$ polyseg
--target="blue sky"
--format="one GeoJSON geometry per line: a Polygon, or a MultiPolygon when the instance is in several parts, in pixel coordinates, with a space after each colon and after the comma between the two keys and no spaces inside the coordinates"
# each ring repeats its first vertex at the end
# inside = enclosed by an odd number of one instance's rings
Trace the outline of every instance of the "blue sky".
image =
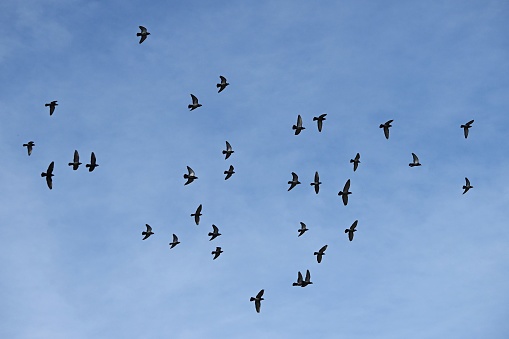
{"type": "Polygon", "coordinates": [[[0,149],[4,158],[0,179],[3,195],[0,211],[3,239],[0,249],[1,338],[314,338],[508,338],[509,294],[508,161],[509,85],[508,5],[502,1],[380,1],[259,1],[255,2],[155,1],[147,3],[120,1],[29,1],[2,1],[0,17],[6,28],[0,38],[1,92],[0,149]],[[94,151],[100,166],[90,174],[83,166],[75,172],[68,165],[76,148],[85,164],[94,151]],[[310,270],[313,284],[304,288],[291,287],[299,271],[310,270]],[[353,192],[346,208],[337,194],[348,178],[353,192]],[[53,191],[39,174],[55,161],[53,191]],[[248,299],[263,288],[265,293],[260,315],[248,299]],[[390,140],[386,140],[378,124],[394,119],[390,140]],[[199,179],[184,187],[186,167],[191,165],[199,179]],[[359,219],[354,241],[349,242],[343,230],[359,219]],[[136,36],[140,24],[152,33],[141,46],[136,36]],[[297,173],[302,184],[287,193],[291,172],[297,173]],[[305,130],[297,137],[291,129],[300,113],[305,130]],[[203,106],[189,113],[190,93],[196,94],[203,106]],[[317,196],[310,185],[317,170],[323,183],[317,196]],[[322,133],[318,133],[313,117],[327,112],[322,133]],[[320,265],[312,254],[327,243],[329,247],[320,265]],[[202,221],[197,227],[190,215],[202,203],[202,221]],[[216,93],[220,74],[231,83],[221,94],[216,93]],[[235,152],[227,161],[221,153],[228,139],[235,152]],[[349,161],[359,151],[362,162],[355,174],[349,161]],[[154,236],[141,241],[145,222],[153,226],[154,236]],[[466,141],[460,125],[476,119],[466,141]],[[44,104],[53,100],[60,104],[51,118],[44,104]],[[420,157],[422,167],[409,168],[412,151],[420,157]],[[211,224],[217,225],[222,235],[209,243],[211,224]],[[21,145],[31,139],[36,145],[30,158],[21,145]],[[474,188],[462,196],[464,178],[468,176],[474,188]],[[210,252],[220,245],[225,252],[214,262],[210,252]],[[172,233],[178,234],[181,244],[169,251],[172,233]],[[297,238],[300,220],[308,225],[309,232],[297,238]],[[237,172],[226,182],[223,173],[232,164],[237,172]]]}

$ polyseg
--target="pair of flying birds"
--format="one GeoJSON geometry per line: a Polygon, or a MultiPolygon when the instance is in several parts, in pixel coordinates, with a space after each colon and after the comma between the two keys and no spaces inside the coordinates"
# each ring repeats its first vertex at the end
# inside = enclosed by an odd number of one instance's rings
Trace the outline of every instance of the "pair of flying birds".
{"type": "MultiPolygon", "coordinates": [[[[148,224],[146,224],[146,231],[143,231],[142,234],[145,237],[141,240],[145,240],[155,233],[152,231],[152,227],[148,224]]],[[[180,244],[180,242],[175,234],[173,234],[173,241],[169,243],[170,247],[170,249],[174,248],[176,245],[180,244]]]]}
{"type": "MultiPolygon", "coordinates": [[[[379,128],[383,128],[384,134],[387,140],[388,138],[389,140],[389,128],[393,126],[390,124],[394,121],[393,120],[389,120],[383,124],[380,124],[379,128]]],[[[463,128],[464,132],[464,137],[467,138],[469,133],[469,129],[471,128],[474,121],[475,120],[471,120],[466,123],[461,125],[460,128],[463,128]]]]}
{"type": "MultiPolygon", "coordinates": [[[[191,183],[196,179],[198,179],[194,171],[191,167],[187,166],[188,173],[183,175],[184,179],[188,179],[187,180],[184,185],[187,185],[191,183]]],[[[230,165],[228,170],[224,171],[225,176],[226,174],[225,180],[229,179],[235,172],[234,169],[233,165],[230,165]]]]}
{"type": "MultiPolygon", "coordinates": [[[[305,129],[305,127],[303,127],[302,119],[301,115],[298,115],[296,125],[294,125],[293,124],[292,129],[295,130],[295,135],[299,135],[301,131],[305,129]]],[[[327,119],[324,117],[328,114],[321,114],[321,115],[317,117],[313,117],[313,121],[317,121],[318,131],[320,132],[322,131],[323,121],[327,119]]]]}
{"type": "MultiPolygon", "coordinates": [[[[195,95],[191,94],[190,93],[192,100],[192,104],[189,104],[188,107],[190,110],[191,111],[202,106],[203,105],[199,103],[198,99],[195,95]]],[[[218,93],[222,92],[229,84],[224,76],[220,76],[220,78],[221,82],[217,84],[216,85],[217,88],[219,88],[218,93]]]]}

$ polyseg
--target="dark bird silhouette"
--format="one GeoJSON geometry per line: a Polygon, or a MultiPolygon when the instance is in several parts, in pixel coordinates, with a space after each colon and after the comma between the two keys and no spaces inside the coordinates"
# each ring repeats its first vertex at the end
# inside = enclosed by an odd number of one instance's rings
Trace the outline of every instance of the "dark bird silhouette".
{"type": "Polygon", "coordinates": [[[302,119],[300,115],[298,115],[297,122],[297,124],[292,126],[292,129],[295,130],[295,135],[301,134],[299,133],[306,128],[302,126],[302,119]]]}
{"type": "Polygon", "coordinates": [[[147,37],[147,36],[151,34],[152,33],[149,33],[145,27],[141,26],[139,26],[141,32],[137,33],[137,36],[141,37],[139,43],[140,45],[147,37]]]}
{"type": "Polygon", "coordinates": [[[299,237],[305,233],[307,231],[308,231],[306,224],[302,222],[300,222],[301,227],[299,228],[301,229],[298,229],[299,234],[298,237],[299,237]]]}
{"type": "Polygon", "coordinates": [[[288,191],[289,191],[295,187],[297,185],[302,183],[298,180],[298,175],[296,173],[292,172],[292,180],[287,183],[291,185],[290,186],[288,189],[288,191]]]}
{"type": "Polygon", "coordinates": [[[197,97],[192,94],[190,94],[192,98],[192,104],[188,105],[188,107],[190,110],[191,111],[202,106],[202,105],[198,103],[198,101],[197,97]]]}
{"type": "Polygon", "coordinates": [[[322,259],[322,256],[325,255],[325,250],[327,249],[328,245],[324,245],[318,252],[314,252],[314,256],[315,254],[317,257],[317,262],[320,263],[321,263],[322,259]]]}
{"type": "Polygon", "coordinates": [[[51,101],[50,103],[46,103],[45,105],[46,107],[50,107],[50,116],[54,113],[55,107],[58,106],[57,101],[51,101]]]}
{"type": "Polygon", "coordinates": [[[379,128],[383,128],[386,139],[389,139],[389,128],[393,126],[390,124],[394,121],[392,120],[390,120],[383,124],[380,124],[379,128]]]}
{"type": "Polygon", "coordinates": [[[68,164],[68,165],[73,167],[73,170],[77,170],[79,166],[80,165],[83,163],[79,162],[79,154],[77,150],[74,151],[73,162],[69,163],[68,164]]]}
{"type": "Polygon", "coordinates": [[[54,162],[52,161],[48,167],[47,171],[41,173],[41,177],[46,177],[46,179],[47,185],[50,190],[52,189],[52,176],[54,176],[53,172],[54,166],[54,162]]]}
{"type": "Polygon", "coordinates": [[[467,123],[460,126],[462,129],[463,127],[464,133],[464,137],[467,138],[469,133],[469,128],[473,127],[471,126],[474,121],[475,120],[472,120],[468,122],[467,123]]]}
{"type": "Polygon", "coordinates": [[[229,142],[227,140],[226,143],[226,150],[223,150],[222,153],[223,154],[225,155],[225,160],[229,158],[234,152],[232,149],[232,148],[229,142]]]}
{"type": "Polygon", "coordinates": [[[225,176],[226,174],[225,180],[229,179],[235,172],[234,171],[234,167],[231,165],[230,165],[228,170],[226,171],[224,171],[225,176]]]}
{"type": "Polygon", "coordinates": [[[263,290],[262,288],[256,296],[257,297],[251,297],[250,299],[251,303],[253,300],[255,303],[255,308],[257,313],[260,313],[261,301],[265,299],[262,297],[264,293],[264,288],[263,290]]]}
{"type": "Polygon", "coordinates": [[[212,226],[213,230],[213,232],[209,232],[208,235],[209,236],[211,236],[211,239],[208,240],[211,241],[217,237],[221,235],[221,233],[219,233],[218,227],[213,224],[212,226]]]}
{"type": "Polygon", "coordinates": [[[220,254],[224,252],[224,251],[221,250],[221,247],[216,247],[216,250],[211,252],[211,254],[213,254],[214,255],[213,260],[214,260],[220,256],[220,254]]]}
{"type": "Polygon", "coordinates": [[[144,234],[144,238],[141,240],[144,240],[151,236],[151,235],[155,233],[153,232],[152,231],[152,227],[150,225],[146,224],[146,231],[143,231],[142,234],[143,236],[144,234]]]}
{"type": "Polygon", "coordinates": [[[224,76],[220,76],[220,78],[221,82],[216,85],[219,89],[218,92],[219,93],[225,89],[229,84],[228,82],[227,84],[227,80],[224,76]]]}
{"type": "Polygon", "coordinates": [[[315,181],[309,184],[313,186],[314,186],[315,192],[317,195],[319,192],[319,185],[322,183],[319,180],[319,176],[318,172],[315,172],[314,180],[315,181]]]}
{"type": "Polygon", "coordinates": [[[199,178],[195,176],[195,172],[188,166],[187,165],[188,174],[184,174],[183,177],[188,180],[186,182],[184,185],[187,185],[191,183],[196,179],[198,179],[199,178]]]}
{"type": "Polygon", "coordinates": [[[318,131],[321,132],[322,130],[323,121],[327,119],[324,117],[328,114],[321,114],[321,115],[317,117],[313,117],[313,121],[317,121],[318,131]]]}
{"type": "Polygon", "coordinates": [[[350,179],[348,179],[344,186],[343,190],[338,193],[338,195],[340,195],[342,197],[343,203],[345,206],[348,204],[348,195],[352,194],[353,193],[349,191],[350,185],[350,179]]]}
{"type": "Polygon", "coordinates": [[[89,168],[89,172],[92,172],[95,168],[96,167],[100,165],[96,163],[96,157],[93,151],[91,154],[91,159],[90,164],[86,164],[86,168],[89,168]]]}
{"type": "Polygon", "coordinates": [[[196,212],[190,215],[193,216],[194,216],[195,221],[196,225],[199,225],[200,219],[202,208],[202,204],[200,204],[196,210],[196,212]]]}
{"type": "Polygon", "coordinates": [[[29,141],[28,143],[23,144],[23,147],[27,147],[28,155],[29,156],[30,156],[32,152],[33,146],[35,146],[35,143],[33,141],[29,141]]]}
{"type": "Polygon", "coordinates": [[[169,243],[170,247],[170,249],[174,248],[176,245],[180,244],[180,241],[179,241],[177,236],[174,233],[173,235],[173,241],[169,243]]]}
{"type": "Polygon", "coordinates": [[[414,162],[410,163],[409,164],[410,167],[421,166],[421,163],[420,165],[419,160],[416,154],[412,153],[413,161],[414,162]]]}
{"type": "Polygon", "coordinates": [[[348,233],[348,237],[350,241],[352,241],[354,237],[354,232],[356,232],[356,228],[358,221],[359,220],[355,220],[351,226],[350,227],[350,228],[345,229],[345,233],[348,233]]]}
{"type": "Polygon", "coordinates": [[[472,186],[471,185],[469,179],[465,177],[466,184],[462,187],[464,190],[463,194],[464,194],[470,189],[474,187],[472,186]]]}
{"type": "Polygon", "coordinates": [[[355,172],[358,167],[358,165],[360,162],[360,155],[361,154],[357,153],[354,159],[350,159],[350,163],[353,163],[354,164],[353,171],[355,172]]]}
{"type": "Polygon", "coordinates": [[[300,271],[299,270],[298,275],[297,282],[292,284],[294,286],[306,287],[307,285],[312,284],[313,284],[310,280],[310,273],[307,269],[305,279],[302,278],[302,275],[300,271]]]}

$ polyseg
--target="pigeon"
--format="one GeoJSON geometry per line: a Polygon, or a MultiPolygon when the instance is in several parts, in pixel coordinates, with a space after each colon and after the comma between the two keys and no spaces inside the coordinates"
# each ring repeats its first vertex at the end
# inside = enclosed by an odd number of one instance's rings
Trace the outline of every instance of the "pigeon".
{"type": "Polygon", "coordinates": [[[79,154],[77,150],[74,151],[73,161],[72,163],[68,163],[68,165],[73,167],[73,170],[77,170],[79,166],[80,165],[83,163],[79,162],[79,154]]]}
{"type": "Polygon", "coordinates": [[[186,182],[184,185],[187,185],[191,183],[196,179],[198,179],[199,178],[195,176],[195,172],[188,166],[187,165],[188,174],[184,174],[183,177],[188,180],[186,182]]]}
{"type": "Polygon", "coordinates": [[[318,194],[319,192],[319,186],[321,183],[319,180],[319,176],[318,172],[315,172],[314,181],[313,183],[310,183],[310,185],[314,186],[315,190],[315,193],[318,194]]]}
{"type": "Polygon", "coordinates": [[[227,171],[224,171],[225,176],[226,174],[225,180],[229,179],[235,172],[234,173],[234,168],[231,164],[229,168],[227,171]]]}
{"type": "Polygon", "coordinates": [[[317,262],[320,263],[321,263],[322,259],[322,256],[326,254],[324,253],[328,246],[329,245],[324,245],[318,252],[314,252],[314,255],[317,255],[317,262]]]}
{"type": "Polygon", "coordinates": [[[302,119],[300,115],[298,115],[297,121],[297,125],[293,125],[292,128],[294,131],[295,129],[295,135],[301,134],[299,133],[306,128],[302,126],[302,119]]]}
{"type": "Polygon", "coordinates": [[[357,153],[354,159],[350,159],[350,163],[353,163],[354,164],[353,171],[355,172],[358,167],[358,165],[360,162],[360,155],[361,154],[357,153]]]}
{"type": "Polygon", "coordinates": [[[300,222],[301,227],[302,228],[298,229],[299,234],[298,237],[300,237],[302,235],[307,231],[308,231],[306,224],[302,222],[300,222]]]}
{"type": "Polygon", "coordinates": [[[257,313],[260,313],[261,301],[265,299],[262,297],[264,293],[264,289],[263,289],[259,291],[259,293],[255,296],[257,297],[252,297],[251,296],[250,301],[255,301],[255,308],[257,313]]]}
{"type": "Polygon", "coordinates": [[[292,180],[287,182],[289,183],[288,184],[292,185],[288,188],[288,192],[289,191],[295,187],[297,185],[302,183],[299,181],[298,180],[298,175],[296,173],[292,172],[292,180]]]}
{"type": "Polygon", "coordinates": [[[225,160],[229,158],[234,151],[233,151],[231,146],[227,140],[226,142],[226,150],[224,150],[223,149],[222,154],[225,154],[225,160]]]}
{"type": "Polygon", "coordinates": [[[178,237],[174,234],[173,235],[173,241],[169,243],[170,247],[170,249],[174,248],[177,245],[181,243],[178,241],[178,237]]]}
{"type": "Polygon", "coordinates": [[[356,231],[356,227],[358,222],[358,220],[355,220],[351,226],[350,227],[350,228],[345,229],[345,233],[348,233],[349,240],[352,241],[354,236],[354,232],[356,231]]]}
{"type": "Polygon", "coordinates": [[[464,190],[463,194],[464,194],[470,189],[474,187],[472,186],[471,185],[469,179],[465,177],[466,184],[462,187],[464,190]]]}
{"type": "Polygon", "coordinates": [[[299,270],[298,275],[297,282],[295,282],[291,285],[294,286],[302,286],[303,278],[301,273],[299,270]]]}
{"type": "Polygon", "coordinates": [[[380,124],[379,128],[383,128],[386,139],[389,139],[389,128],[393,126],[390,124],[394,121],[392,120],[390,120],[383,124],[380,124]]]}
{"type": "Polygon", "coordinates": [[[218,93],[219,93],[225,89],[229,84],[228,82],[227,84],[227,80],[224,76],[220,76],[221,83],[219,83],[216,85],[219,89],[218,93]]]}
{"type": "Polygon", "coordinates": [[[348,195],[353,193],[349,191],[350,185],[350,179],[348,179],[344,186],[343,190],[338,193],[338,195],[342,196],[343,204],[346,206],[348,203],[348,195]]]}
{"type": "Polygon", "coordinates": [[[99,166],[96,162],[96,157],[93,151],[91,154],[91,159],[90,164],[86,164],[86,167],[89,168],[89,172],[92,172],[95,168],[95,167],[99,166]]]}
{"type": "Polygon", "coordinates": [[[305,279],[302,278],[302,275],[300,271],[298,273],[298,277],[297,282],[292,284],[294,286],[306,287],[307,285],[312,284],[313,284],[310,280],[310,273],[307,269],[305,279]]]}
{"type": "Polygon", "coordinates": [[[475,120],[472,120],[470,121],[465,124],[460,126],[460,127],[464,129],[464,134],[465,138],[467,138],[469,133],[469,128],[473,127],[471,126],[474,121],[475,120]]]}
{"type": "Polygon", "coordinates": [[[54,166],[54,162],[52,161],[48,167],[47,171],[41,173],[41,177],[46,177],[46,179],[47,185],[50,190],[52,189],[52,179],[54,166]]]}
{"type": "Polygon", "coordinates": [[[213,254],[214,255],[213,260],[214,260],[220,256],[220,254],[224,252],[224,251],[221,250],[221,247],[216,247],[216,250],[211,252],[211,254],[213,254]]]}
{"type": "Polygon", "coordinates": [[[149,33],[145,27],[141,26],[139,26],[139,27],[141,31],[140,33],[137,33],[137,36],[141,37],[139,43],[140,45],[147,37],[147,36],[151,34],[152,33],[149,33]]]}
{"type": "Polygon", "coordinates": [[[416,154],[412,153],[413,158],[413,162],[409,164],[410,167],[419,166],[421,166],[421,163],[420,165],[419,160],[416,154]]]}
{"type": "Polygon", "coordinates": [[[188,105],[188,107],[190,110],[191,111],[202,106],[202,105],[198,103],[198,101],[197,97],[192,94],[190,94],[192,98],[192,104],[188,105]]]}
{"type": "Polygon", "coordinates": [[[196,225],[199,225],[200,219],[202,208],[202,204],[200,204],[196,210],[196,212],[190,215],[193,216],[194,216],[195,221],[196,225]]]}
{"type": "Polygon", "coordinates": [[[318,131],[321,132],[322,130],[323,121],[327,119],[324,117],[328,114],[321,114],[321,115],[317,117],[313,117],[313,121],[317,121],[318,131]]]}
{"type": "Polygon", "coordinates": [[[144,235],[144,238],[141,240],[144,240],[151,236],[151,235],[155,233],[153,232],[152,231],[152,227],[150,225],[146,224],[146,226],[147,230],[142,232],[142,235],[144,235]]]}
{"type": "Polygon", "coordinates": [[[50,103],[46,103],[45,106],[48,107],[49,105],[50,109],[50,116],[54,113],[55,107],[58,106],[57,101],[51,101],[50,103]]]}
{"type": "Polygon", "coordinates": [[[23,147],[27,147],[28,155],[29,156],[30,156],[32,152],[33,146],[35,146],[35,143],[32,141],[27,142],[29,143],[23,144],[23,147]]]}
{"type": "Polygon", "coordinates": [[[211,236],[211,239],[208,240],[211,241],[217,237],[221,235],[221,233],[219,233],[218,227],[213,224],[212,226],[213,230],[213,232],[209,232],[208,235],[209,236],[211,236]]]}

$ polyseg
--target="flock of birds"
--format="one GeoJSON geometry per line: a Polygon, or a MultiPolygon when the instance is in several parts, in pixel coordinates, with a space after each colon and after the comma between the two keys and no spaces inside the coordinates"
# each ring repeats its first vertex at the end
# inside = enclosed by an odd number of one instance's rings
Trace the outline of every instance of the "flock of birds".
{"type": "MultiPolygon", "coordinates": [[[[299,271],[297,277],[297,281],[291,285],[295,286],[305,287],[312,284],[310,271],[306,270],[305,276],[299,271]]],[[[350,190],[350,179],[348,179],[345,184],[342,190],[338,192],[338,196],[341,196],[343,204],[347,206],[349,197],[352,193],[350,190]]],[[[54,162],[52,161],[45,172],[41,172],[41,177],[45,177],[47,185],[52,190],[52,181],[54,166],[54,162]]],[[[257,293],[256,297],[250,297],[250,301],[254,302],[256,312],[260,313],[261,301],[263,300],[264,288],[257,293]]],[[[198,178],[191,167],[187,165],[187,173],[182,176],[187,180],[183,185],[188,185],[198,178]]],[[[299,135],[305,128],[303,124],[301,115],[298,115],[296,124],[292,126],[295,135],[299,135]]],[[[349,241],[354,240],[354,235],[359,220],[355,220],[350,227],[344,231],[348,236],[349,241]]],[[[389,120],[378,127],[383,129],[385,138],[389,139],[393,120],[389,120]]],[[[74,170],[77,170],[82,163],[79,160],[79,154],[77,150],[74,151],[73,161],[67,164],[74,170]]],[[[292,172],[292,179],[288,182],[289,186],[288,191],[292,190],[301,183],[297,174],[292,172]]],[[[143,26],[139,26],[141,31],[136,35],[140,37],[139,44],[143,43],[151,33],[143,26]]],[[[320,189],[320,180],[319,173],[315,171],[314,180],[309,184],[315,188],[314,190],[317,195],[320,189]]],[[[322,114],[312,119],[317,122],[318,131],[322,133],[323,123],[326,119],[327,114],[322,114]]],[[[199,225],[202,214],[202,206],[200,203],[195,212],[191,214],[194,219],[196,225],[199,225]]],[[[321,263],[327,249],[328,245],[324,245],[318,251],[314,252],[318,263],[321,263]]],[[[191,94],[192,103],[188,105],[188,109],[192,111],[202,106],[195,95],[191,94]]],[[[220,76],[220,82],[215,86],[219,89],[217,93],[221,93],[229,84],[224,76],[220,76]]],[[[92,152],[90,163],[86,165],[90,173],[98,166],[94,152],[92,152]]],[[[230,143],[226,140],[226,149],[222,151],[226,161],[234,152],[230,143]]],[[[211,241],[220,236],[219,230],[216,225],[212,224],[212,232],[207,233],[211,241]]],[[[475,120],[471,120],[460,126],[464,132],[464,137],[468,138],[469,130],[475,120]]],[[[142,232],[143,240],[148,239],[154,233],[150,225],[146,224],[146,230],[142,232]]],[[[349,161],[353,164],[353,172],[357,170],[360,163],[360,155],[358,152],[355,157],[349,161]]],[[[222,247],[218,246],[211,252],[214,261],[223,253],[222,247]]],[[[51,117],[58,105],[57,101],[52,101],[44,105],[49,108],[51,117]]],[[[418,156],[412,152],[412,162],[408,164],[411,167],[421,166],[418,156]]],[[[28,150],[28,157],[32,154],[33,148],[35,145],[34,141],[30,141],[22,145],[28,150]]],[[[172,241],[169,244],[171,250],[180,243],[177,234],[172,234],[172,241]]],[[[234,166],[230,165],[228,170],[224,171],[226,181],[234,174],[234,166]]],[[[302,236],[308,229],[305,223],[300,222],[301,227],[298,230],[298,237],[302,236]]],[[[463,186],[464,194],[472,188],[469,179],[465,177],[465,185],[463,186]]]]}

